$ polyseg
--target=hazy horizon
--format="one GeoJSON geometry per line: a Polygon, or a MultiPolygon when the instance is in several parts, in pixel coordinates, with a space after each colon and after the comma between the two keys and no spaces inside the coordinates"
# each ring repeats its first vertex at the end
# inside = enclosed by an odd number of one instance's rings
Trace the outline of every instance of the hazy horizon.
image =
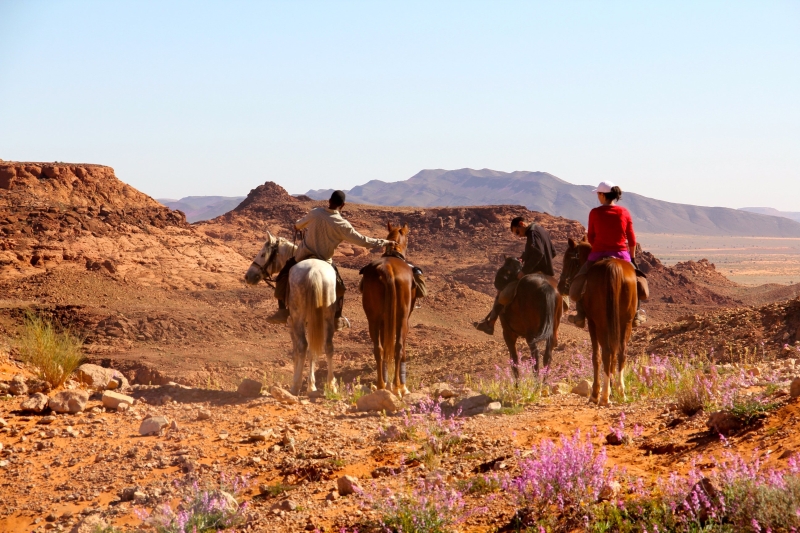
{"type": "Polygon", "coordinates": [[[112,165],[121,179],[153,197],[240,196],[265,181],[275,181],[294,194],[321,188],[348,189],[373,179],[403,181],[425,168],[544,171],[575,184],[592,184],[607,178],[640,195],[671,202],[735,208],[757,206],[800,212],[800,3],[694,2],[653,3],[437,2],[172,2],[6,1],[0,7],[0,159],[85,162],[112,165]]]}

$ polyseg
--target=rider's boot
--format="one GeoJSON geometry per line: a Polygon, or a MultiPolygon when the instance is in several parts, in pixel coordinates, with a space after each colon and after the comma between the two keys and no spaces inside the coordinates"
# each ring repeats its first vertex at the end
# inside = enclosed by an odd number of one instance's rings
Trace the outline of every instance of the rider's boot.
{"type": "Polygon", "coordinates": [[[645,311],[641,307],[641,302],[637,302],[637,310],[632,325],[634,328],[642,325],[647,321],[647,317],[645,311]]]}
{"type": "Polygon", "coordinates": [[[573,324],[577,327],[581,329],[585,327],[585,312],[582,301],[578,300],[576,303],[576,314],[568,316],[568,321],[573,324]]]}
{"type": "Polygon", "coordinates": [[[337,332],[342,330],[346,328],[350,328],[351,326],[350,322],[347,318],[342,316],[343,310],[343,297],[339,297],[337,304],[337,309],[335,315],[335,329],[337,332]]]}
{"type": "Polygon", "coordinates": [[[483,321],[477,322],[473,324],[479,331],[486,333],[493,336],[495,323],[500,313],[504,307],[502,304],[496,303],[493,307],[490,313],[483,321]]]}
{"type": "Polygon", "coordinates": [[[278,300],[279,308],[274,314],[270,316],[266,319],[269,323],[278,324],[286,324],[290,315],[285,303],[283,300],[278,300]]]}

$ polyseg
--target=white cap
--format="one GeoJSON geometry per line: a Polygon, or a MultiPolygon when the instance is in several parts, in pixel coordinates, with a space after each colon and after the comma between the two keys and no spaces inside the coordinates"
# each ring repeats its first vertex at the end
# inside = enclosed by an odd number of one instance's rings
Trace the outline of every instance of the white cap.
{"type": "Polygon", "coordinates": [[[609,181],[603,181],[591,192],[609,193],[615,185],[613,182],[609,181]]]}

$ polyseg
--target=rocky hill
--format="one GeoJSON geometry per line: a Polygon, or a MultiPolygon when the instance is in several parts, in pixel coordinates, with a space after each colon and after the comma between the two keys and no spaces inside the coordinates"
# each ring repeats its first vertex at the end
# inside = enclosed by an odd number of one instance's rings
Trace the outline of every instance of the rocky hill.
{"type": "Polygon", "coordinates": [[[98,165],[1,162],[0,167],[0,279],[32,275],[56,268],[72,268],[104,272],[118,279],[177,288],[191,288],[235,284],[248,263],[232,249],[197,233],[187,222],[181,212],[173,211],[116,178],[112,168],[98,165]]]}
{"type": "MultiPolygon", "coordinates": [[[[588,220],[588,211],[597,205],[590,185],[574,185],[545,172],[500,172],[488,169],[478,170],[469,169],[447,170],[424,170],[407,180],[390,183],[374,180],[346,191],[351,202],[391,206],[404,205],[424,207],[512,204],[523,205],[529,209],[584,222],[588,220]]],[[[626,192],[622,204],[630,210],[639,232],[714,235],[800,237],[800,223],[781,217],[763,215],[740,210],[718,207],[706,207],[666,202],[626,192]]],[[[306,193],[309,197],[323,199],[329,196],[331,190],[311,190],[306,193]]]]}

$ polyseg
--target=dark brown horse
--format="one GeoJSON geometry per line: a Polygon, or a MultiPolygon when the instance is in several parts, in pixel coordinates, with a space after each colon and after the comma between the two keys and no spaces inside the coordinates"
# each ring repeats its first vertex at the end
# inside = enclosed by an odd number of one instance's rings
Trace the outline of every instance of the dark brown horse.
{"type": "MultiPolygon", "coordinates": [[[[557,335],[562,313],[562,298],[558,291],[555,278],[541,274],[530,274],[520,279],[514,298],[499,316],[503,331],[503,335],[512,359],[515,379],[519,379],[519,362],[516,347],[517,340],[521,337],[525,339],[535,363],[535,369],[538,374],[540,367],[538,342],[545,340],[544,366],[548,367],[551,361],[553,348],[557,345],[557,335]]],[[[516,279],[522,267],[518,259],[506,258],[505,262],[496,275],[495,287],[501,291],[507,284],[516,279]]]]}
{"type": "Polygon", "coordinates": [[[396,245],[387,247],[387,252],[378,260],[372,262],[361,270],[363,277],[361,283],[362,303],[369,325],[369,332],[373,345],[373,350],[377,366],[377,389],[384,389],[389,381],[388,369],[389,357],[394,357],[394,374],[392,378],[391,391],[400,396],[409,392],[406,386],[406,361],[405,344],[409,326],[408,322],[417,296],[412,269],[404,259],[407,248],[409,228],[406,223],[401,227],[388,223],[388,240],[395,241],[396,245]]]}
{"type": "MultiPolygon", "coordinates": [[[[612,379],[611,372],[614,371],[613,386],[623,399],[625,399],[624,376],[627,343],[630,339],[632,324],[637,308],[637,283],[635,270],[631,263],[623,260],[607,258],[597,262],[588,271],[583,299],[592,345],[592,357],[594,377],[590,401],[602,406],[609,405],[609,387],[612,379]],[[603,386],[601,392],[599,378],[600,349],[602,352],[603,374],[603,386]]],[[[569,239],[568,247],[564,255],[562,272],[558,287],[561,294],[568,294],[570,284],[580,268],[587,260],[591,247],[584,237],[583,241],[576,243],[573,239],[569,239]]]]}

